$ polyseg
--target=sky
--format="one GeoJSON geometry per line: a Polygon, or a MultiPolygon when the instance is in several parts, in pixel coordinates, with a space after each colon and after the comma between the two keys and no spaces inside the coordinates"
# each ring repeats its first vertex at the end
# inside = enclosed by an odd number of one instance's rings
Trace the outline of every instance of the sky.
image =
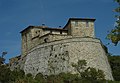
{"type": "Polygon", "coordinates": [[[114,28],[114,26],[116,18],[114,17],[116,14],[116,13],[112,11],[119,5],[112,0],[0,0],[0,52],[2,56],[2,52],[7,51],[7,55],[5,57],[7,60],[8,63],[9,58],[16,56],[21,54],[21,36],[20,32],[28,26],[30,25],[37,26],[44,24],[49,27],[55,27],[55,28],[60,26],[64,27],[67,22],[69,18],[94,18],[96,19],[95,24],[95,33],[97,38],[100,38],[104,45],[105,45],[108,47],[109,53],[113,54],[114,55],[120,55],[120,44],[119,44],[116,46],[113,44],[108,40],[106,40],[106,36],[108,32],[109,31],[114,28]],[[106,44],[111,43],[108,45],[106,44]]]}

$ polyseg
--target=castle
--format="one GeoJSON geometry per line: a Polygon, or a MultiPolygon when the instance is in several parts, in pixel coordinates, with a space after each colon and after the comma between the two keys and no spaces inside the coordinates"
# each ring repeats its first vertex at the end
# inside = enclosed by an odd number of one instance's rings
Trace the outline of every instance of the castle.
{"type": "Polygon", "coordinates": [[[106,55],[107,55],[101,40],[95,37],[94,28],[94,23],[95,19],[85,18],[71,18],[67,21],[69,22],[62,28],[50,28],[44,25],[40,26],[30,26],[25,29],[22,32],[21,30],[22,42],[22,49],[21,56],[19,57],[10,59],[11,70],[18,66],[25,71],[26,75],[28,73],[35,75],[40,72],[41,73],[45,75],[56,74],[63,72],[67,72],[76,73],[75,69],[73,68],[71,64],[73,63],[77,63],[79,59],[80,60],[86,60],[87,62],[87,66],[96,68],[97,69],[103,70],[105,75],[105,78],[109,80],[113,80],[112,74],[111,73],[111,69],[106,55]]]}

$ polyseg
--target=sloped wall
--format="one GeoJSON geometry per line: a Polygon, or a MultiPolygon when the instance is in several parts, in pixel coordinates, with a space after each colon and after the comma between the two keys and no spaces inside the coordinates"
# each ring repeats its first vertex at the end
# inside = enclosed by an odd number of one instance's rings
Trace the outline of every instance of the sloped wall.
{"type": "Polygon", "coordinates": [[[111,69],[108,62],[106,54],[103,48],[102,47],[101,43],[99,39],[88,38],[84,38],[76,37],[74,38],[70,38],[61,40],[48,43],[45,43],[34,48],[30,51],[26,57],[26,61],[24,67],[25,74],[26,73],[33,73],[31,74],[35,75],[40,72],[44,74],[44,75],[57,74],[61,72],[70,72],[75,73],[75,71],[73,67],[70,65],[73,63],[77,63],[78,60],[86,60],[87,62],[87,66],[94,67],[94,68],[103,70],[105,75],[106,75],[106,79],[113,80],[112,74],[111,73],[111,69]]]}

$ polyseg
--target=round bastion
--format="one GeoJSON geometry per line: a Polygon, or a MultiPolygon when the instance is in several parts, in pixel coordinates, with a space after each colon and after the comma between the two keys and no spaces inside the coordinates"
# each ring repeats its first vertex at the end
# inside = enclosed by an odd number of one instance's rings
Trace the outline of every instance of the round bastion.
{"type": "Polygon", "coordinates": [[[86,37],[72,37],[74,38],[70,38],[58,40],[41,44],[40,44],[29,51],[26,57],[26,60],[24,66],[24,70],[26,74],[29,73],[36,75],[37,73],[41,73],[45,75],[56,74],[58,74],[62,72],[66,72],[77,73],[74,68],[73,68],[71,64],[73,63],[77,63],[79,59],[80,60],[86,60],[87,64],[87,67],[91,67],[102,70],[104,72],[106,80],[113,80],[112,73],[111,75],[111,70],[107,57],[107,55],[100,40],[96,38],[86,37]]]}

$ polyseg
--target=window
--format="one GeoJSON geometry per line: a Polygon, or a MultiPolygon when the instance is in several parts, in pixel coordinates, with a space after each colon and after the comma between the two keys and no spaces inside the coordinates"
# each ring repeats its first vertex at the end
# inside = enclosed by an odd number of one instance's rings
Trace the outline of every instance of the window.
{"type": "Polygon", "coordinates": [[[58,55],[55,55],[55,59],[57,56],[58,55]]]}
{"type": "Polygon", "coordinates": [[[75,21],[75,27],[78,27],[78,21],[75,21]]]}
{"type": "Polygon", "coordinates": [[[37,68],[36,70],[38,71],[40,69],[37,68]]]}
{"type": "Polygon", "coordinates": [[[62,31],[60,31],[60,34],[62,34],[62,31]]]}
{"type": "Polygon", "coordinates": [[[52,30],[50,30],[50,33],[52,33],[52,30]]]}
{"type": "Polygon", "coordinates": [[[89,27],[89,23],[90,22],[86,21],[86,27],[89,27]]]}
{"type": "Polygon", "coordinates": [[[46,44],[48,42],[48,38],[45,38],[44,41],[46,44]]]}

